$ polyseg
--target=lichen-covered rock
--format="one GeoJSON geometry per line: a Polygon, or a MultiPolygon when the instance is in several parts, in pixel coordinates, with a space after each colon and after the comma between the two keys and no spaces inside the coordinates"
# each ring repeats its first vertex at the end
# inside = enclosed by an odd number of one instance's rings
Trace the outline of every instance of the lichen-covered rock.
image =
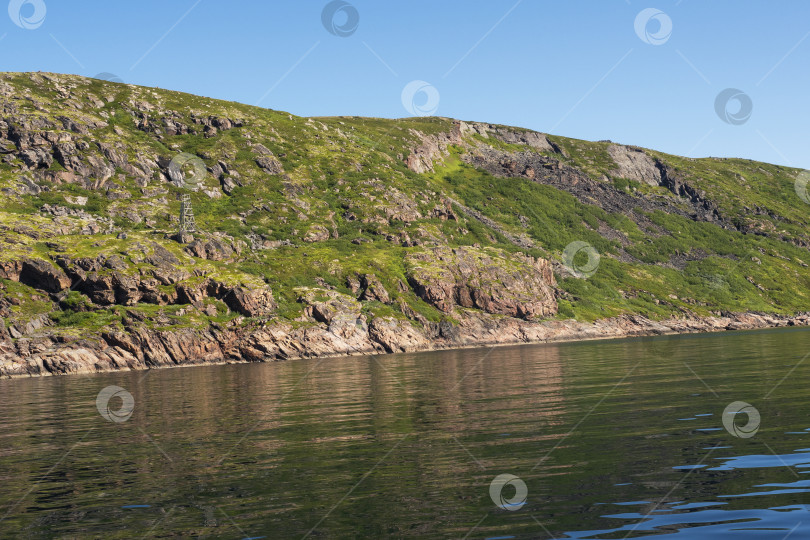
{"type": "Polygon", "coordinates": [[[299,294],[298,301],[304,305],[304,315],[322,323],[331,324],[334,319],[339,316],[343,316],[355,319],[359,317],[361,305],[358,301],[351,297],[336,291],[318,288],[301,287],[294,290],[299,294]]]}
{"type": "Polygon", "coordinates": [[[155,266],[162,267],[167,267],[181,263],[174,254],[159,244],[152,242],[150,245],[153,251],[146,257],[144,261],[155,266]]]}
{"type": "Polygon", "coordinates": [[[422,218],[422,216],[418,210],[418,206],[412,198],[406,195],[396,188],[389,188],[385,190],[386,192],[386,201],[381,208],[389,222],[395,221],[399,221],[407,224],[422,218]]]}
{"type": "Polygon", "coordinates": [[[255,161],[258,166],[267,173],[272,175],[276,175],[283,174],[284,170],[279,160],[271,155],[256,157],[255,161]]]}
{"type": "Polygon", "coordinates": [[[557,313],[557,305],[554,292],[555,282],[549,261],[518,254],[511,256],[499,250],[491,249],[437,247],[433,249],[412,253],[406,257],[408,279],[415,292],[424,300],[445,312],[451,312],[455,306],[480,309],[488,313],[523,318],[549,317],[557,313]]]}
{"type": "Polygon", "coordinates": [[[309,228],[305,235],[303,236],[302,240],[309,243],[321,242],[329,239],[330,235],[329,230],[325,227],[321,225],[314,225],[309,228]]]}
{"type": "Polygon", "coordinates": [[[661,184],[662,177],[661,172],[657,166],[656,162],[642,150],[637,148],[620,145],[609,145],[607,151],[616,164],[617,168],[613,173],[617,176],[647,184],[653,186],[657,186],[661,184]]]}

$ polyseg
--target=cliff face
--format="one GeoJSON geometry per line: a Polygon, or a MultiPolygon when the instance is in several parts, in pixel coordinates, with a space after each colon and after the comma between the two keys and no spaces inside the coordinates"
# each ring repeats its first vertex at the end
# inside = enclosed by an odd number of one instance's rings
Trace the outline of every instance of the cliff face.
{"type": "MultiPolygon", "coordinates": [[[[731,314],[727,316],[674,319],[655,321],[639,316],[624,316],[588,322],[550,320],[540,323],[511,318],[493,319],[473,311],[455,324],[433,324],[421,329],[396,318],[376,317],[369,324],[361,317],[352,321],[344,316],[327,325],[315,325],[303,328],[280,322],[250,323],[238,319],[226,325],[214,324],[205,329],[152,330],[126,326],[121,331],[102,332],[98,338],[65,340],[46,335],[0,342],[0,377],[11,377],[80,374],[125,370],[139,370],[224,363],[263,362],[305,358],[421,351],[451,348],[614,338],[674,333],[709,332],[810,325],[810,314],[779,316],[760,314],[731,314]]],[[[663,353],[650,343],[650,358],[661,358],[663,353]]]]}
{"type": "Polygon", "coordinates": [[[608,142],[590,143],[510,127],[437,118],[390,120],[354,118],[300,118],[289,114],[166,91],[69,76],[38,74],[0,74],[0,187],[4,201],[0,211],[0,375],[63,373],[231,361],[261,361],[294,357],[420,350],[442,347],[804,323],[801,313],[809,307],[806,203],[798,195],[799,171],[740,160],[690,160],[608,142]],[[181,196],[188,196],[196,215],[197,231],[178,235],[181,196]]]}
{"type": "Polygon", "coordinates": [[[420,298],[445,313],[451,313],[456,306],[478,309],[486,313],[503,315],[525,319],[547,318],[557,314],[557,304],[554,295],[555,279],[548,261],[520,255],[510,258],[494,250],[489,252],[468,248],[451,249],[446,247],[438,247],[433,249],[409,253],[405,259],[409,283],[420,298]]]}

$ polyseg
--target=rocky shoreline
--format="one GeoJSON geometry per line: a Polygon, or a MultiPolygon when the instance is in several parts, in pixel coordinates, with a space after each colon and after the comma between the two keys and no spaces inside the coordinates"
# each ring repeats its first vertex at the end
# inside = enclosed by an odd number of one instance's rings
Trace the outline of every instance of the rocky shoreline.
{"type": "Polygon", "coordinates": [[[215,324],[206,330],[152,331],[141,329],[125,332],[105,333],[99,340],[81,340],[68,343],[54,341],[48,338],[11,340],[0,341],[0,377],[9,378],[96,373],[232,363],[265,362],[297,359],[425,351],[507,345],[624,338],[655,335],[712,332],[810,325],[810,313],[786,316],[758,313],[738,313],[715,317],[674,319],[655,321],[639,316],[629,315],[586,323],[572,320],[535,322],[505,317],[499,318],[469,311],[458,325],[437,325],[428,335],[405,322],[388,319],[375,319],[367,324],[363,319],[350,320],[338,317],[329,324],[297,328],[285,323],[222,327],[215,324]]]}

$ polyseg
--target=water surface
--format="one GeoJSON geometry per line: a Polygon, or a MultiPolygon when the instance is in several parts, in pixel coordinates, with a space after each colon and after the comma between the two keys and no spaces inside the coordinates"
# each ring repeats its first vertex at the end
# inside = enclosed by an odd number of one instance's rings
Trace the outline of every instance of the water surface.
{"type": "MultiPolygon", "coordinates": [[[[203,537],[216,538],[451,537],[460,538],[630,538],[666,535],[675,538],[810,538],[810,417],[808,409],[810,330],[780,330],[271,363],[5,381],[0,382],[0,537],[203,537]],[[112,384],[131,393],[135,405],[131,417],[122,422],[106,421],[96,408],[97,394],[112,384]],[[760,413],[759,429],[750,437],[737,437],[723,427],[723,410],[735,401],[747,402],[760,413]],[[506,473],[515,476],[494,501],[489,491],[494,478],[506,473]],[[508,505],[522,482],[527,498],[508,505]]],[[[749,417],[741,413],[732,419],[741,427],[749,417]]],[[[109,402],[113,412],[121,405],[118,396],[109,402]]]]}

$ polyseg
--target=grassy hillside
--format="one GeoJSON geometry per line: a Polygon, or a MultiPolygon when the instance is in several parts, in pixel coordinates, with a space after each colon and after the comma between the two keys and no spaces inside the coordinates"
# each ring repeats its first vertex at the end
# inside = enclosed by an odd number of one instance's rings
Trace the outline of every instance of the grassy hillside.
{"type": "MultiPolygon", "coordinates": [[[[556,275],[557,317],[591,320],[629,313],[660,319],[686,314],[707,315],[724,311],[798,312],[810,309],[808,207],[793,189],[799,170],[745,160],[688,159],[647,150],[630,153],[643,164],[635,170],[617,163],[616,145],[548,136],[527,137],[527,130],[433,118],[391,120],[351,117],[312,118],[179,93],[64,75],[3,73],[0,78],[3,113],[0,128],[0,263],[10,267],[22,260],[42,259],[68,272],[71,290],[50,290],[24,279],[0,279],[0,312],[5,327],[15,326],[21,335],[41,331],[24,325],[45,313],[49,333],[75,337],[136,322],[153,328],[202,327],[244,317],[221,295],[210,293],[197,300],[182,292],[211,277],[224,286],[270,289],[277,305],[260,316],[313,325],[301,288],[331,290],[358,298],[357,276],[374,275],[390,298],[360,297],[360,311],[369,317],[382,316],[424,321],[454,320],[457,313],[439,310],[413,287],[408,257],[439,247],[466,247],[507,264],[519,252],[551,261],[556,275]],[[600,255],[598,269],[585,280],[567,271],[563,251],[576,240],[590,244],[600,255]],[[198,228],[195,238],[210,245],[196,252],[169,237],[177,231],[181,194],[190,193],[198,228]],[[207,169],[195,190],[172,181],[169,162],[181,152],[197,157],[207,169]],[[101,301],[82,274],[80,261],[97,261],[89,272],[113,277],[111,301],[101,301]],[[158,251],[178,276],[149,286],[149,295],[142,294],[158,251]],[[520,165],[511,175],[496,172],[511,159],[520,165]],[[418,166],[413,156],[426,156],[418,166]]],[[[583,265],[588,256],[580,252],[573,265],[583,265]]]]}

